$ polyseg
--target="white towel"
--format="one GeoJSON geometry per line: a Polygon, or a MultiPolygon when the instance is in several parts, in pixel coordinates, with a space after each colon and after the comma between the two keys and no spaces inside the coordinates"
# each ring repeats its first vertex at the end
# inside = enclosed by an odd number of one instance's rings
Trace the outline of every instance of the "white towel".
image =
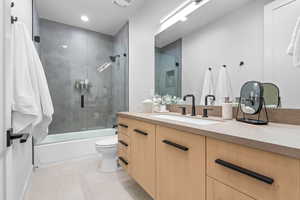
{"type": "Polygon", "coordinates": [[[200,105],[205,105],[205,97],[208,95],[214,95],[214,83],[213,74],[211,69],[207,69],[206,73],[205,74],[203,86],[201,98],[200,105]]]}
{"type": "MultiPolygon", "coordinates": [[[[24,81],[15,79],[15,94],[14,102],[19,102],[13,106],[23,108],[23,100],[18,97],[21,89],[25,96],[30,96],[31,103],[32,109],[28,109],[29,116],[34,116],[32,121],[25,120],[26,124],[23,124],[23,126],[31,126],[32,132],[31,132],[34,138],[37,143],[43,140],[47,136],[48,132],[48,127],[52,120],[52,116],[54,112],[51,98],[47,82],[43,68],[37,52],[26,27],[22,22],[18,22],[14,24],[14,37],[14,55],[13,53],[15,63],[14,64],[14,76],[18,77],[22,76],[31,81],[25,83],[24,81]],[[20,67],[28,72],[25,74],[21,71],[19,71],[20,67]],[[22,50],[16,49],[21,46],[22,50]]],[[[13,117],[13,124],[20,121],[22,126],[22,117],[16,118],[13,117]]],[[[24,114],[17,110],[13,110],[13,113],[20,114],[24,114]]],[[[22,116],[26,119],[29,117],[26,117],[22,116]]]]}
{"type": "Polygon", "coordinates": [[[233,101],[233,91],[230,78],[226,67],[221,67],[219,74],[217,86],[216,95],[216,99],[217,105],[221,105],[225,102],[225,98],[228,97],[230,101],[233,101]]]}
{"type": "Polygon", "coordinates": [[[293,32],[292,36],[291,41],[288,47],[287,52],[288,55],[293,56],[293,65],[297,67],[300,67],[300,16],[297,20],[296,25],[293,32]]]}

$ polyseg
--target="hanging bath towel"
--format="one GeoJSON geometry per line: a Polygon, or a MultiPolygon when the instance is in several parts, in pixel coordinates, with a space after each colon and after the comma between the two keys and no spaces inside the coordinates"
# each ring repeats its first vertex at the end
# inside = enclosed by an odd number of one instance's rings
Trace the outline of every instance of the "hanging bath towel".
{"type": "Polygon", "coordinates": [[[208,68],[205,74],[203,86],[201,98],[200,105],[205,105],[205,97],[208,95],[214,95],[214,82],[213,75],[211,67],[209,70],[208,68]]]}
{"type": "Polygon", "coordinates": [[[230,101],[233,101],[233,92],[230,78],[226,67],[221,67],[219,74],[217,86],[216,93],[216,99],[217,105],[221,105],[225,102],[225,98],[228,97],[230,101]]]}
{"type": "Polygon", "coordinates": [[[297,20],[296,25],[293,32],[292,36],[291,41],[287,50],[287,54],[291,56],[293,56],[293,65],[297,67],[300,67],[300,16],[297,20]]]}
{"type": "Polygon", "coordinates": [[[13,26],[12,33],[12,72],[13,76],[12,83],[13,86],[12,91],[12,127],[15,133],[26,132],[30,132],[32,128],[33,123],[38,120],[39,112],[39,105],[36,99],[30,68],[29,61],[27,55],[27,50],[26,45],[24,39],[24,31],[20,26],[16,25],[17,26],[13,26]]]}
{"type": "MultiPolygon", "coordinates": [[[[31,125],[32,132],[31,132],[36,143],[38,143],[46,137],[48,133],[48,127],[52,120],[52,116],[54,112],[51,98],[47,82],[43,68],[37,52],[26,27],[23,23],[19,22],[14,24],[14,36],[25,49],[19,53],[25,58],[26,58],[26,62],[22,62],[14,66],[16,72],[20,66],[18,66],[24,64],[27,66],[31,83],[31,89],[33,92],[34,103],[36,104],[35,112],[35,119],[31,125]]],[[[17,60],[18,55],[15,54],[14,60],[17,60]]]]}

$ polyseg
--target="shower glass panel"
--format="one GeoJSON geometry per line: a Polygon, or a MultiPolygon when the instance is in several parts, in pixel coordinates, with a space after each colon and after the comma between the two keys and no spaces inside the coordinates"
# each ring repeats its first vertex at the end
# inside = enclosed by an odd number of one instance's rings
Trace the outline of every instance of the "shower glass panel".
{"type": "Polygon", "coordinates": [[[111,128],[115,124],[116,116],[116,112],[128,110],[128,28],[128,24],[123,27],[118,34],[112,36],[44,19],[39,19],[38,27],[40,36],[39,52],[45,71],[55,111],[52,122],[49,128],[49,134],[55,134],[95,129],[111,128]],[[109,67],[100,72],[97,68],[106,63],[111,63],[109,67]],[[119,54],[113,62],[110,57],[119,54]]]}
{"type": "Polygon", "coordinates": [[[166,95],[170,95],[178,97],[181,97],[181,41],[176,41],[176,42],[162,48],[156,48],[155,65],[155,93],[162,96],[166,95]]]}

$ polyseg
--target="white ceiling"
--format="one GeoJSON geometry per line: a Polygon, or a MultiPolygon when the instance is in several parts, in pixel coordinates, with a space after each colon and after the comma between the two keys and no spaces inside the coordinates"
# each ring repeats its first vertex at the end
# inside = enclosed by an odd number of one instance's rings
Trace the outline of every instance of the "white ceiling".
{"type": "Polygon", "coordinates": [[[185,22],[179,22],[175,24],[169,28],[161,32],[156,35],[156,47],[163,47],[193,32],[208,24],[233,11],[241,7],[254,0],[211,0],[211,1],[188,16],[188,20],[185,22]]]}
{"type": "Polygon", "coordinates": [[[99,32],[106,34],[112,35],[116,34],[123,25],[127,22],[129,18],[137,9],[141,7],[145,0],[134,0],[131,6],[125,8],[121,8],[116,5],[112,3],[112,0],[35,0],[37,5],[38,13],[41,18],[43,18],[58,22],[91,30],[99,32]],[[89,22],[85,23],[80,20],[81,15],[87,15],[89,18],[89,22]]]}

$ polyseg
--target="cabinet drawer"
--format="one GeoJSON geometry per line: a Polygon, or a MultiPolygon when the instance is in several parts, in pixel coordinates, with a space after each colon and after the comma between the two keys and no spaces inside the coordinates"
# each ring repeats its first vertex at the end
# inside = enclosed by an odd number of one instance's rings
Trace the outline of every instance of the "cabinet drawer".
{"type": "Polygon", "coordinates": [[[207,138],[207,174],[223,183],[232,187],[258,200],[281,200],[285,199],[294,200],[299,200],[300,181],[300,173],[299,160],[279,155],[242,146],[213,139],[207,138]]]}
{"type": "Polygon", "coordinates": [[[128,136],[129,136],[129,132],[130,124],[131,120],[126,118],[119,117],[118,120],[118,134],[124,134],[128,136]]]}
{"type": "Polygon", "coordinates": [[[118,156],[118,162],[121,167],[129,174],[130,174],[129,168],[130,164],[131,163],[127,160],[122,152],[120,152],[118,156]]]}
{"type": "Polygon", "coordinates": [[[130,161],[130,146],[129,137],[124,135],[119,135],[118,146],[118,155],[120,155],[124,157],[127,161],[130,161]]]}
{"type": "Polygon", "coordinates": [[[207,200],[254,200],[254,199],[231,188],[209,177],[207,177],[207,200]]]}
{"type": "Polygon", "coordinates": [[[157,196],[156,200],[205,200],[205,181],[206,177],[205,172],[205,137],[160,126],[157,127],[156,147],[157,185],[156,184],[157,196]]]}

